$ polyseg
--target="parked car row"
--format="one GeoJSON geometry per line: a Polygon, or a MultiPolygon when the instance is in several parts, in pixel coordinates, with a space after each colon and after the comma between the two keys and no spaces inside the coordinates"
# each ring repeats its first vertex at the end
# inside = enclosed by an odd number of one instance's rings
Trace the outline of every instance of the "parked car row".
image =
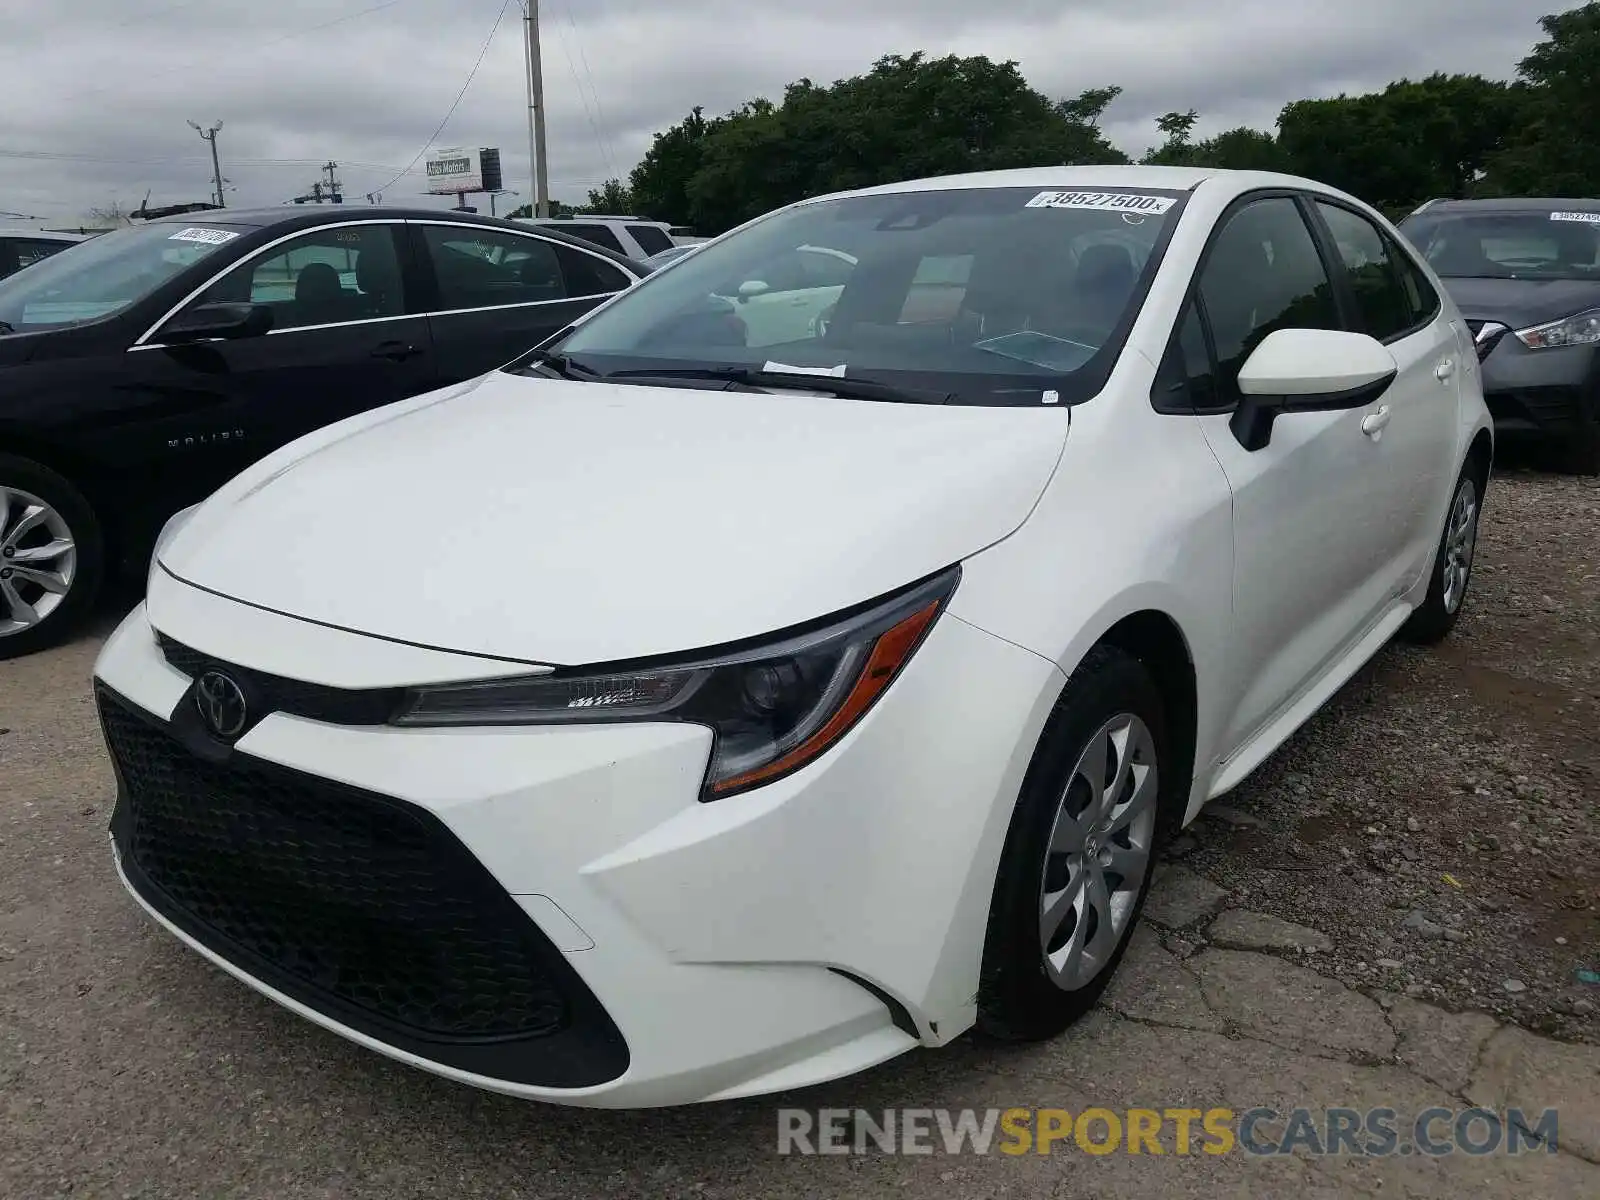
{"type": "Polygon", "coordinates": [[[93,603],[108,569],[126,565],[142,572],[159,526],[173,512],[206,496],[243,468],[297,437],[347,416],[481,375],[513,359],[648,273],[647,266],[550,228],[529,227],[455,212],[342,206],[184,214],[101,235],[0,282],[0,657],[28,653],[69,634],[93,603]]]}
{"type": "MultiPolygon", "coordinates": [[[[94,694],[120,786],[111,826],[118,872],[140,905],[206,959],[314,1022],[404,1062],[512,1096],[629,1108],[740,1097],[811,1085],[980,1028],[1003,1039],[1047,1039],[1092,1008],[1130,944],[1164,840],[1251,773],[1392,637],[1436,643],[1463,613],[1495,441],[1472,335],[1429,261],[1369,205],[1306,179],[1186,168],[1082,166],[898,183],[794,204],[713,240],[625,290],[630,267],[554,235],[385,211],[318,229],[181,221],[111,243],[95,286],[43,264],[34,290],[0,289],[0,315],[29,330],[22,372],[65,370],[73,388],[39,387],[23,405],[32,427],[80,430],[80,452],[117,456],[124,488],[152,486],[240,422],[239,459],[257,458],[256,428],[347,418],[274,450],[162,525],[143,602],[104,644],[94,694]],[[563,328],[498,371],[483,364],[551,323],[563,328]],[[354,399],[415,389],[413,398],[351,416],[354,399]]],[[[30,580],[62,587],[87,511],[37,503],[52,479],[37,475],[21,510],[30,580]]]]}

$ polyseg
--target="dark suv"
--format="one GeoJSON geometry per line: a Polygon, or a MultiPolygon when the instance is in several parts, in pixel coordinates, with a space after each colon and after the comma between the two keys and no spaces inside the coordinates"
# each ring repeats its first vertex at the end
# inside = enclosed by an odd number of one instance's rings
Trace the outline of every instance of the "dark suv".
{"type": "Polygon", "coordinates": [[[90,607],[108,567],[145,565],[161,524],[276,447],[342,418],[483,374],[519,356],[647,273],[650,268],[558,232],[450,211],[322,206],[186,214],[96,236],[0,281],[0,660],[58,641],[90,607]]]}
{"type": "Polygon", "coordinates": [[[1499,432],[1513,437],[1533,435],[1553,445],[1570,471],[1600,475],[1600,200],[1546,198],[1431,201],[1412,213],[1399,226],[1440,276],[1473,332],[1482,366],[1484,394],[1499,432]]]}

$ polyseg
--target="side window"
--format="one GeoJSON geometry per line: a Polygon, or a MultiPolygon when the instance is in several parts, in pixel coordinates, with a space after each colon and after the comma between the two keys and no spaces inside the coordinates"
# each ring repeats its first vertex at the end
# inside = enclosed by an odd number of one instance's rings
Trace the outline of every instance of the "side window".
{"type": "Polygon", "coordinates": [[[439,225],[420,225],[421,235],[433,268],[438,291],[438,307],[444,311],[485,308],[564,299],[569,295],[554,244],[541,238],[505,233],[491,228],[439,225]]]}
{"type": "Polygon", "coordinates": [[[13,242],[16,252],[18,269],[30,265],[65,249],[70,243],[41,240],[17,239],[13,242]]]}
{"type": "Polygon", "coordinates": [[[1215,411],[1220,407],[1210,350],[1197,306],[1191,302],[1185,310],[1172,339],[1152,389],[1152,401],[1160,412],[1198,412],[1215,411]]]}
{"type": "Polygon", "coordinates": [[[658,226],[639,223],[627,225],[627,229],[646,255],[651,255],[670,248],[674,244],[667,233],[658,226]]]}
{"type": "Polygon", "coordinates": [[[277,330],[404,315],[400,266],[394,240],[394,224],[373,224],[316,229],[284,243],[262,256],[242,263],[194,300],[194,306],[216,302],[247,302],[267,305],[274,310],[273,330],[277,330]]]}
{"type": "Polygon", "coordinates": [[[560,231],[600,246],[620,254],[626,254],[624,247],[611,228],[602,224],[567,223],[557,227],[560,231]]]}
{"type": "MultiPolygon", "coordinates": [[[[845,285],[854,269],[855,262],[824,250],[801,248],[799,258],[804,280],[802,287],[841,287],[845,285]]],[[[929,262],[947,263],[953,261],[948,259],[932,260],[924,259],[924,266],[929,262]]],[[[966,256],[966,264],[970,268],[971,256],[966,256]]]]}
{"type": "Polygon", "coordinates": [[[1412,318],[1411,323],[1414,327],[1432,319],[1438,312],[1440,306],[1437,294],[1431,283],[1409,255],[1385,239],[1390,246],[1393,257],[1400,268],[1407,302],[1412,318]]]}
{"type": "Polygon", "coordinates": [[[1398,252],[1368,219],[1343,207],[1318,201],[1316,206],[1337,245],[1340,260],[1366,332],[1383,341],[1411,331],[1417,326],[1420,299],[1408,291],[1398,252]]]}
{"type": "Polygon", "coordinates": [[[605,295],[624,290],[631,285],[632,279],[620,268],[589,253],[567,246],[555,246],[555,252],[567,284],[568,295],[573,298],[605,295]]]}
{"type": "Polygon", "coordinates": [[[1234,214],[1213,243],[1200,277],[1200,292],[1211,329],[1217,367],[1217,399],[1223,405],[1237,402],[1237,374],[1254,348],[1272,332],[1285,328],[1337,329],[1342,327],[1330,282],[1310,232],[1293,200],[1283,196],[1253,201],[1234,214]]]}

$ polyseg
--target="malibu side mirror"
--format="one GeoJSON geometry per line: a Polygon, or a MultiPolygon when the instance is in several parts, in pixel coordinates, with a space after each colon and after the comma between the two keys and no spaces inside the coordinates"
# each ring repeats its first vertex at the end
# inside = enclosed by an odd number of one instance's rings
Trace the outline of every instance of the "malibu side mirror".
{"type": "Polygon", "coordinates": [[[1255,452],[1269,444],[1274,420],[1284,413],[1357,409],[1383,395],[1398,373],[1398,366],[1387,348],[1369,335],[1349,331],[1295,328],[1273,331],[1256,347],[1239,371],[1238,385],[1242,397],[1230,421],[1230,429],[1245,450],[1255,452]]]}
{"type": "Polygon", "coordinates": [[[272,328],[274,311],[267,305],[231,302],[220,302],[202,305],[178,314],[160,331],[159,340],[168,343],[185,343],[208,339],[238,339],[264,335],[272,328]]]}

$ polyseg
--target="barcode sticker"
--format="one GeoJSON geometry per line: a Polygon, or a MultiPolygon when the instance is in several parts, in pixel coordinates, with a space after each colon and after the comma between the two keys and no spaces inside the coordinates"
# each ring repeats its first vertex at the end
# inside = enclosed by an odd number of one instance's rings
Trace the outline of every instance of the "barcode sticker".
{"type": "Polygon", "coordinates": [[[1052,208],[1109,211],[1158,215],[1167,212],[1175,202],[1174,198],[1140,193],[1114,193],[1072,190],[1041,192],[1028,201],[1025,208],[1052,208]]]}

